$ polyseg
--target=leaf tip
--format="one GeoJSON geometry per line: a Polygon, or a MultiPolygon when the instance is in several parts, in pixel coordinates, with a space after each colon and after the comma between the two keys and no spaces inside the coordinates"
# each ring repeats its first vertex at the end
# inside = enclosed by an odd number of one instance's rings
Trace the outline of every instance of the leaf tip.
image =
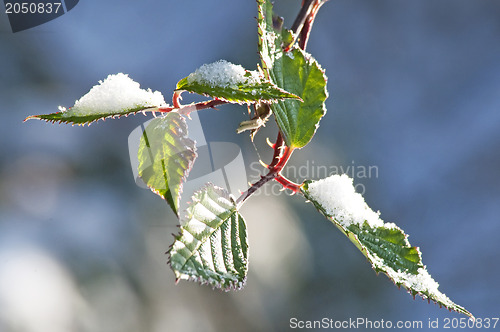
{"type": "Polygon", "coordinates": [[[27,117],[22,121],[25,122],[32,119],[37,119],[39,118],[35,115],[31,115],[27,117]]]}

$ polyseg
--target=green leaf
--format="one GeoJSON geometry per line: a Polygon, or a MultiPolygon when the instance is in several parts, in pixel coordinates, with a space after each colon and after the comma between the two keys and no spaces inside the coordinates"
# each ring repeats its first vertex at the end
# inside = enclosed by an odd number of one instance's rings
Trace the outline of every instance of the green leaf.
{"type": "Polygon", "coordinates": [[[325,100],[328,96],[326,88],[326,77],[321,67],[309,54],[298,49],[294,49],[286,53],[279,61],[275,61],[274,65],[270,73],[272,81],[282,88],[295,94],[302,98],[303,102],[295,100],[283,100],[271,105],[271,108],[282,133],[286,144],[291,147],[296,148],[301,148],[308,144],[314,135],[319,125],[319,122],[326,112],[325,100]]]}
{"type": "MultiPolygon", "coordinates": [[[[259,47],[259,54],[261,58],[262,68],[267,77],[269,78],[269,72],[273,66],[275,59],[282,57],[281,34],[274,29],[273,18],[273,6],[270,0],[257,0],[258,6],[258,17],[257,17],[259,41],[258,45],[259,47]]],[[[281,25],[277,28],[281,28],[281,25]]]]}
{"type": "Polygon", "coordinates": [[[423,264],[419,248],[411,246],[405,233],[393,223],[386,223],[381,220],[378,214],[372,211],[366,204],[361,195],[355,192],[351,179],[344,175],[342,176],[336,175],[316,182],[307,181],[303,184],[301,192],[316,208],[320,212],[348,237],[365,256],[376,272],[384,272],[398,287],[403,285],[413,296],[419,295],[426,299],[434,301],[440,305],[473,318],[472,314],[464,308],[454,303],[444,294],[438,290],[439,284],[431,277],[423,264]]]}
{"type": "Polygon", "coordinates": [[[301,99],[295,95],[281,89],[265,79],[257,72],[245,70],[243,67],[222,60],[211,64],[204,65],[187,77],[179,81],[176,86],[177,91],[186,91],[217,98],[232,103],[254,103],[259,101],[266,102],[273,102],[287,98],[301,99]]]}
{"type": "Polygon", "coordinates": [[[28,117],[23,121],[34,119],[43,120],[50,123],[62,123],[76,125],[88,125],[99,120],[104,120],[108,118],[117,118],[124,116],[132,115],[141,112],[154,112],[159,110],[155,107],[153,108],[141,105],[133,108],[111,111],[99,112],[91,114],[79,114],[73,111],[73,108],[58,112],[40,115],[33,115],[28,117]]]}
{"type": "Polygon", "coordinates": [[[319,125],[319,121],[326,113],[325,102],[328,96],[326,86],[327,78],[322,68],[310,54],[294,47],[289,52],[283,52],[283,39],[288,43],[290,39],[290,32],[282,27],[282,22],[279,18],[273,17],[272,5],[270,1],[264,0],[259,0],[258,27],[259,37],[259,52],[262,62],[262,67],[268,79],[277,86],[300,97],[303,102],[292,100],[282,100],[270,106],[287,145],[294,148],[301,148],[308,144],[314,135],[319,125]]]}
{"type": "Polygon", "coordinates": [[[139,164],[138,169],[139,175],[151,190],[166,200],[174,212],[179,216],[179,210],[180,196],[182,192],[182,186],[192,167],[197,156],[195,142],[187,137],[188,132],[186,123],[184,118],[175,112],[171,112],[162,117],[159,117],[151,121],[145,130],[141,138],[138,153],[139,164]]]}
{"type": "Polygon", "coordinates": [[[87,94],[75,102],[74,106],[68,109],[59,106],[59,112],[47,114],[29,116],[24,120],[35,119],[44,120],[48,122],[57,123],[66,123],[80,125],[89,124],[100,119],[113,118],[130,115],[139,112],[155,112],[160,107],[166,106],[164,99],[161,93],[157,91],[153,92],[149,89],[147,90],[141,89],[139,84],[131,79],[125,74],[120,73],[115,75],[109,75],[104,81],[100,81],[98,85],[94,86],[87,94]]]}
{"type": "Polygon", "coordinates": [[[186,216],[179,235],[175,237],[175,241],[170,250],[170,264],[175,274],[177,280],[192,280],[226,290],[242,288],[245,282],[248,269],[248,250],[246,224],[244,220],[237,210],[236,204],[232,196],[225,190],[210,183],[194,194],[192,203],[188,207],[186,216]]]}

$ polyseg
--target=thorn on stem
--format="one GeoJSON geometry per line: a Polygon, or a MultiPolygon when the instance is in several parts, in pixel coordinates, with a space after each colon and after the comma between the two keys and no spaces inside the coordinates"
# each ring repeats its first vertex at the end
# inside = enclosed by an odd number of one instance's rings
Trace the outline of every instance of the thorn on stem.
{"type": "Polygon", "coordinates": [[[266,164],[261,160],[259,158],[259,163],[264,167],[268,169],[270,168],[270,166],[266,164]]]}
{"type": "Polygon", "coordinates": [[[182,91],[174,91],[173,97],[172,98],[173,106],[176,108],[181,108],[180,100],[182,100],[181,93],[182,95],[182,91]]]}
{"type": "Polygon", "coordinates": [[[268,137],[266,138],[266,142],[272,149],[276,149],[275,148],[276,145],[270,141],[268,137]]]}

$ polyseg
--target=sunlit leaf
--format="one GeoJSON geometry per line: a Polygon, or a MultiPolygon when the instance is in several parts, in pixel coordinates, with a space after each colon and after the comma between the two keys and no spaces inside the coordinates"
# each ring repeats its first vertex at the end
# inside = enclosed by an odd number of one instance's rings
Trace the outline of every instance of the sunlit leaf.
{"type": "Polygon", "coordinates": [[[186,123],[184,118],[176,113],[169,113],[164,116],[152,120],[145,130],[141,138],[138,153],[139,166],[138,167],[139,175],[151,190],[166,200],[175,213],[179,216],[179,204],[182,191],[182,185],[193,166],[194,161],[197,156],[195,142],[187,137],[188,132],[186,123]]]}
{"type": "Polygon", "coordinates": [[[191,280],[210,285],[224,290],[239,289],[245,284],[248,267],[248,250],[246,225],[244,220],[237,210],[234,200],[227,191],[208,183],[204,188],[195,193],[187,210],[187,215],[181,226],[180,234],[176,238],[169,252],[170,256],[170,264],[175,274],[177,280],[191,280]]]}

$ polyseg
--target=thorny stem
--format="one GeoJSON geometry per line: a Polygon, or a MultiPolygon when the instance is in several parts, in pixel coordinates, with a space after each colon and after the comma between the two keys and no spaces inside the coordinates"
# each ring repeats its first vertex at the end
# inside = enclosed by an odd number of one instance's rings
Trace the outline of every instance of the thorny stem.
{"type": "Polygon", "coordinates": [[[303,0],[302,6],[300,11],[291,29],[292,30],[293,40],[289,45],[285,47],[285,51],[288,51],[295,42],[298,37],[299,40],[299,47],[303,50],[305,50],[310,33],[313,24],[318,11],[321,6],[329,0],[303,0]]]}
{"type": "Polygon", "coordinates": [[[258,181],[251,185],[251,187],[238,198],[236,202],[237,208],[238,209],[242,206],[245,201],[255,192],[266,183],[275,178],[277,174],[270,171],[269,173],[264,176],[258,181]]]}
{"type": "Polygon", "coordinates": [[[301,31],[307,16],[310,14],[313,4],[317,1],[315,0],[303,0],[301,9],[294,22],[291,28],[293,34],[296,35],[301,31]]]}
{"type": "Polygon", "coordinates": [[[293,182],[285,178],[281,173],[281,171],[285,166],[295,149],[284,145],[284,141],[281,132],[279,132],[276,142],[273,146],[274,150],[273,159],[270,165],[266,166],[270,171],[258,181],[251,185],[251,187],[238,198],[236,202],[239,209],[245,201],[255,192],[266,183],[274,179],[284,186],[284,188],[292,190],[294,194],[300,190],[300,185],[293,182]]]}
{"type": "Polygon", "coordinates": [[[172,98],[173,106],[176,108],[181,108],[180,101],[182,99],[181,95],[183,91],[181,91],[175,90],[172,98]]]}
{"type": "Polygon", "coordinates": [[[292,194],[294,194],[300,191],[301,187],[301,185],[291,181],[282,175],[280,174],[279,173],[275,179],[278,182],[284,187],[282,188],[288,189],[292,191],[292,194]]]}
{"type": "Polygon", "coordinates": [[[267,168],[269,169],[274,168],[279,161],[282,152],[282,148],[284,144],[284,141],[280,130],[278,134],[276,141],[271,147],[275,150],[274,151],[271,163],[267,168]]]}
{"type": "Polygon", "coordinates": [[[300,33],[299,42],[299,46],[303,51],[306,48],[310,33],[313,24],[317,14],[320,8],[327,0],[316,0],[312,6],[311,10],[305,21],[301,31],[300,33]]]}
{"type": "Polygon", "coordinates": [[[228,102],[218,99],[210,100],[194,104],[184,105],[180,105],[179,100],[179,95],[176,97],[174,92],[173,102],[175,107],[160,107],[155,110],[165,113],[176,111],[180,114],[189,116],[191,112],[209,108],[214,108],[219,105],[225,104],[228,102]]]}
{"type": "MultiPolygon", "coordinates": [[[[266,183],[274,179],[278,182],[286,189],[290,189],[294,194],[300,191],[301,185],[293,182],[289,180],[280,173],[285,166],[293,152],[295,148],[285,146],[281,131],[279,131],[276,143],[270,145],[274,148],[273,158],[270,165],[266,166],[270,171],[258,181],[251,185],[251,187],[238,198],[236,202],[238,208],[255,192],[266,183]]],[[[295,42],[298,36],[299,40],[299,47],[304,51],[316,16],[320,7],[329,0],[303,0],[301,9],[292,27],[293,41],[284,47],[284,51],[287,52],[295,42]]]]}

